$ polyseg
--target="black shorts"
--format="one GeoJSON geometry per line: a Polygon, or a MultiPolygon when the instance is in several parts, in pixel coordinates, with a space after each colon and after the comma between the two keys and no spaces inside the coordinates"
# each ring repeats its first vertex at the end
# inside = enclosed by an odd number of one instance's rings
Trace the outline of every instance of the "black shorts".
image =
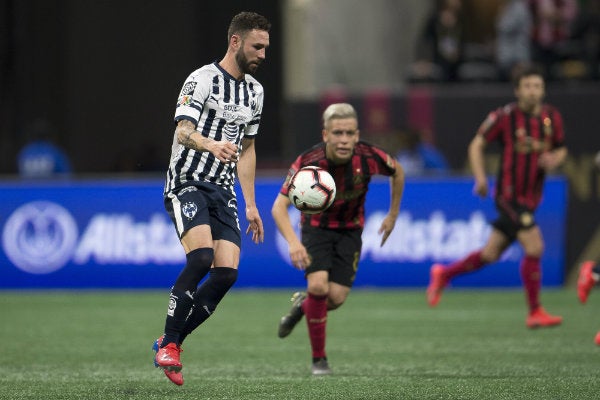
{"type": "Polygon", "coordinates": [[[214,184],[201,182],[197,182],[192,186],[188,186],[181,189],[177,193],[170,192],[164,198],[165,207],[176,229],[180,239],[187,230],[199,225],[210,225],[213,240],[227,240],[241,247],[241,235],[237,210],[237,202],[235,196],[226,190],[214,184]]]}
{"type": "Polygon", "coordinates": [[[507,236],[511,243],[516,239],[518,231],[531,228],[537,225],[536,224],[534,214],[534,210],[524,206],[499,200],[495,203],[499,214],[498,218],[491,225],[507,236]]]}
{"type": "Polygon", "coordinates": [[[360,258],[362,243],[362,229],[346,230],[334,230],[311,227],[302,227],[302,242],[310,256],[312,261],[310,266],[305,271],[305,276],[313,272],[325,270],[329,272],[329,281],[334,282],[347,287],[352,287],[358,267],[358,262],[360,258]]]}

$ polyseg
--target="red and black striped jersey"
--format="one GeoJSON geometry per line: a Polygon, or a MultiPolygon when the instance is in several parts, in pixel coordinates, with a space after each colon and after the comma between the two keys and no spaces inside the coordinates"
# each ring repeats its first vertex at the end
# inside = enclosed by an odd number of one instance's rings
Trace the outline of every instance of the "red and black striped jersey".
{"type": "Polygon", "coordinates": [[[345,164],[336,165],[326,158],[325,143],[317,144],[300,155],[292,164],[289,170],[285,181],[281,188],[280,193],[287,196],[288,192],[289,181],[296,171],[306,166],[316,166],[328,171],[336,181],[336,194],[334,202],[328,209],[321,213],[310,215],[303,213],[301,219],[302,225],[332,229],[361,229],[364,225],[364,205],[369,183],[374,175],[392,176],[395,172],[395,166],[393,158],[383,150],[360,140],[355,146],[352,158],[345,164]]]}
{"type": "Polygon", "coordinates": [[[543,103],[540,113],[536,115],[526,113],[519,108],[516,103],[511,103],[490,113],[479,128],[477,134],[482,136],[488,143],[495,142],[501,146],[501,162],[497,177],[494,197],[535,209],[541,200],[546,171],[538,165],[539,156],[543,153],[564,146],[565,142],[562,116],[556,108],[543,103]]]}

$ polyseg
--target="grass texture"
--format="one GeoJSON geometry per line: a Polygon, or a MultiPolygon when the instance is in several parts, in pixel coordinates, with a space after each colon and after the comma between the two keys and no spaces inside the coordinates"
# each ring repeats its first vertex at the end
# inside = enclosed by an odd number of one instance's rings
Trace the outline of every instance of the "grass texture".
{"type": "Polygon", "coordinates": [[[168,299],[167,292],[124,291],[110,292],[0,292],[0,399],[170,399],[476,399],[591,399],[600,396],[600,348],[592,340],[600,326],[600,294],[592,294],[587,305],[580,306],[572,289],[543,291],[542,298],[548,311],[565,316],[561,327],[532,330],[525,329],[525,300],[521,290],[448,290],[435,310],[426,305],[423,290],[354,290],[343,307],[329,314],[327,349],[334,376],[311,377],[309,344],[304,320],[287,339],[279,339],[276,335],[278,319],[288,311],[290,291],[234,290],[226,296],[214,316],[187,339],[182,356],[185,384],[181,387],[173,386],[152,363],[151,344],[162,331],[168,299]]]}

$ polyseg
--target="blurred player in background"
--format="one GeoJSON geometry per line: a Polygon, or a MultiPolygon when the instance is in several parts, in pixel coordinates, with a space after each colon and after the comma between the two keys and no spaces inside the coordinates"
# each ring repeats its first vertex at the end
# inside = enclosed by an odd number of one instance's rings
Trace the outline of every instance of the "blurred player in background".
{"type": "Polygon", "coordinates": [[[404,174],[402,168],[393,157],[382,150],[359,140],[359,133],[357,115],[351,104],[340,103],[330,105],[323,113],[322,143],[318,144],[301,154],[290,167],[287,177],[272,207],[272,214],[278,228],[288,244],[291,261],[295,268],[304,271],[307,282],[307,293],[296,292],[292,298],[293,305],[289,313],[280,319],[278,334],[281,338],[287,337],[305,314],[312,351],[312,375],[326,375],[332,372],[328,364],[325,350],[326,328],[328,310],[335,310],[344,303],[352,287],[358,267],[362,242],[361,236],[364,223],[364,205],[369,183],[373,175],[390,176],[391,197],[389,210],[378,231],[382,235],[381,246],[385,243],[393,229],[398,215],[404,186],[404,174]],[[291,202],[288,197],[288,184],[295,172],[306,166],[317,166],[329,172],[335,180],[337,193],[333,204],[321,214],[301,214],[301,241],[292,226],[288,212],[291,202]]]}
{"type": "MultiPolygon", "coordinates": [[[[578,296],[581,303],[585,304],[592,289],[600,280],[600,260],[589,260],[582,263],[579,273],[577,286],[578,290],[578,296]]],[[[600,152],[597,152],[595,159],[595,164],[597,169],[600,170],[600,152]]],[[[594,340],[596,345],[600,346],[600,330],[596,335],[594,340]]]]}
{"type": "Polygon", "coordinates": [[[542,271],[540,261],[544,248],[542,233],[535,221],[534,213],[541,199],[546,174],[562,164],[567,155],[561,114],[556,108],[542,102],[545,94],[545,83],[540,70],[530,68],[522,71],[515,79],[514,91],[517,101],[491,112],[481,125],[469,146],[469,159],[475,180],[474,192],[481,197],[488,196],[488,182],[484,166],[484,149],[488,143],[496,142],[501,148],[501,164],[498,172],[494,196],[499,216],[492,224],[492,231],[484,247],[448,266],[437,264],[433,265],[430,272],[430,283],[427,289],[427,300],[430,306],[435,306],[439,301],[443,290],[454,277],[475,271],[498,260],[502,253],[517,239],[525,253],[520,265],[520,272],[529,308],[526,324],[529,328],[553,326],[561,324],[563,318],[548,314],[540,304],[541,277],[542,271]]]}
{"type": "Polygon", "coordinates": [[[223,59],[196,70],[186,80],[180,93],[175,112],[176,127],[164,194],[165,206],[175,226],[186,254],[187,262],[171,289],[164,333],[155,343],[155,366],[162,368],[169,379],[177,385],[183,384],[180,359],[181,345],[185,338],[214,312],[217,305],[237,279],[241,237],[234,184],[237,171],[246,207],[245,215],[249,225],[245,233],[252,232],[252,239],[256,244],[264,240],[263,224],[256,205],[254,191],[256,158],[254,141],[257,135],[263,104],[263,87],[251,75],[264,60],[269,41],[270,24],[265,17],[251,12],[243,12],[233,18],[228,30],[228,49],[223,59]],[[198,287],[199,282],[207,275],[207,279],[198,287]]]}

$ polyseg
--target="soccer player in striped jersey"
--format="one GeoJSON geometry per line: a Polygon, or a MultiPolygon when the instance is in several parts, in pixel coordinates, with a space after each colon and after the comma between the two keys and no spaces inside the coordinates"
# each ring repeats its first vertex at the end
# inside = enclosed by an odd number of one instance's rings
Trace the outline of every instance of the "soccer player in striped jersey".
{"type": "Polygon", "coordinates": [[[369,183],[374,175],[390,176],[391,196],[389,210],[378,231],[382,235],[381,246],[385,243],[393,229],[398,215],[404,187],[404,176],[403,169],[394,158],[382,150],[359,140],[359,133],[357,115],[351,104],[340,103],[330,105],[323,114],[322,142],[301,154],[293,163],[272,208],[272,214],[279,230],[288,243],[290,256],[293,266],[304,271],[307,282],[307,293],[296,292],[292,298],[293,305],[289,313],[280,319],[278,336],[282,338],[287,336],[305,314],[312,351],[312,375],[326,375],[331,373],[325,351],[325,336],[328,310],[335,310],[344,303],[352,287],[358,267],[362,242],[361,236],[364,224],[364,206],[369,183]],[[301,219],[302,231],[300,240],[293,229],[288,212],[291,202],[287,196],[289,181],[296,171],[305,166],[316,166],[327,170],[336,182],[336,195],[333,204],[322,213],[310,215],[302,214],[301,219]]]}
{"type": "Polygon", "coordinates": [[[497,177],[494,194],[498,217],[492,224],[492,231],[484,247],[448,266],[434,264],[430,271],[430,283],[427,289],[427,299],[430,306],[436,306],[444,288],[455,276],[475,271],[498,260],[502,253],[517,239],[524,251],[524,256],[520,264],[520,272],[529,309],[525,325],[530,328],[553,326],[561,324],[563,318],[547,314],[540,302],[541,278],[542,269],[540,262],[544,246],[542,233],[536,223],[534,214],[541,199],[546,174],[562,164],[567,154],[561,113],[554,107],[544,103],[545,85],[540,70],[529,68],[522,71],[515,79],[514,91],[517,101],[491,112],[483,122],[469,146],[468,155],[475,180],[474,193],[485,198],[488,194],[488,182],[484,166],[484,150],[487,144],[493,142],[499,144],[501,149],[501,162],[497,177]]]}
{"type": "Polygon", "coordinates": [[[264,60],[269,41],[270,22],[264,17],[253,12],[242,12],[233,17],[228,30],[228,48],[222,61],[206,65],[191,73],[183,85],[176,105],[175,118],[176,125],[164,192],[165,207],[175,226],[186,255],[186,263],[171,289],[164,333],[154,344],[156,366],[162,368],[169,379],[179,385],[183,384],[182,365],[180,360],[181,344],[190,333],[207,319],[236,280],[240,253],[241,237],[234,183],[237,173],[245,202],[245,216],[249,224],[246,233],[252,232],[252,239],[256,244],[264,240],[263,224],[255,202],[255,174],[256,158],[254,142],[257,135],[263,104],[263,87],[252,75],[264,60]],[[208,274],[207,279],[198,287],[199,283],[208,274]]]}

